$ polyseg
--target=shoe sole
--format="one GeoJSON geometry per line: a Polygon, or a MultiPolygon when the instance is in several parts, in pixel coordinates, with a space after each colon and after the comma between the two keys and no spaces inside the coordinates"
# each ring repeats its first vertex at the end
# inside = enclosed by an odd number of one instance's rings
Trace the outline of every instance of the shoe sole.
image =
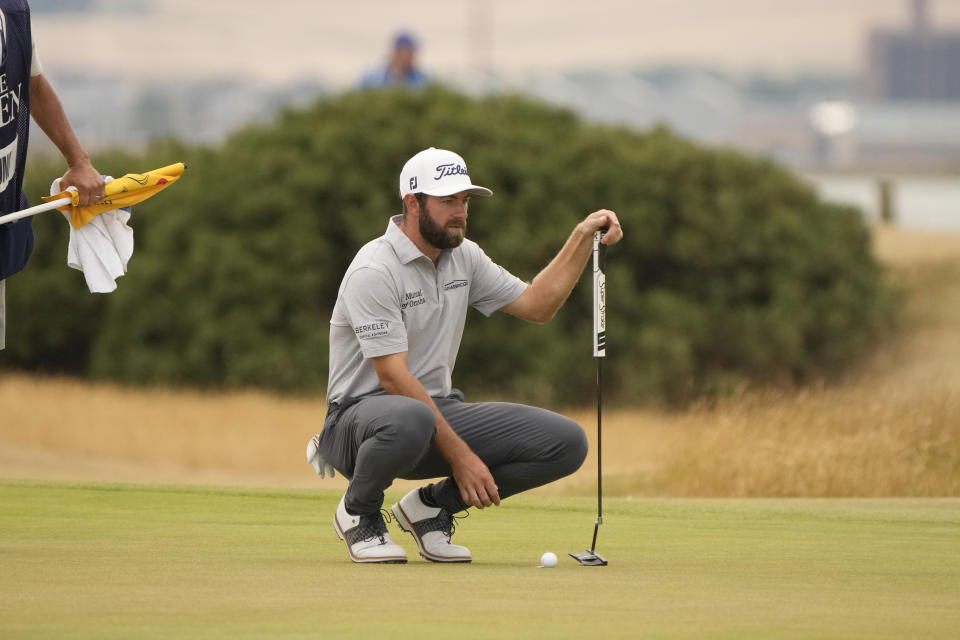
{"type": "Polygon", "coordinates": [[[380,556],[376,557],[362,558],[355,556],[341,529],[335,515],[333,522],[337,535],[345,544],[349,555],[352,561],[356,563],[400,564],[407,563],[407,556],[380,556]]]}
{"type": "Polygon", "coordinates": [[[440,563],[468,563],[472,562],[472,558],[446,557],[433,555],[426,551],[423,543],[420,537],[416,532],[409,519],[404,512],[399,502],[391,507],[391,511],[396,519],[401,529],[411,534],[416,542],[421,556],[428,561],[440,563]]]}

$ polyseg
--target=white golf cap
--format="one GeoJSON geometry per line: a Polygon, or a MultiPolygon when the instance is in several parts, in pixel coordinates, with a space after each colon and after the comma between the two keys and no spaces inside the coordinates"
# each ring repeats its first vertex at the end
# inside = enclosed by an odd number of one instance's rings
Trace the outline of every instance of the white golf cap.
{"type": "Polygon", "coordinates": [[[401,198],[410,193],[422,193],[433,196],[448,196],[468,190],[472,195],[491,196],[492,190],[472,184],[463,158],[451,151],[431,147],[419,152],[407,161],[402,170],[399,182],[401,198]]]}

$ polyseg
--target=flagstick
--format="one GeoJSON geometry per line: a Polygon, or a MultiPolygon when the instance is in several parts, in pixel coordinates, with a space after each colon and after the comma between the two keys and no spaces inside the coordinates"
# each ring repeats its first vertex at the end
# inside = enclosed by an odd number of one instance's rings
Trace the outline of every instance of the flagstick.
{"type": "Polygon", "coordinates": [[[48,202],[28,208],[23,210],[0,216],[0,224],[3,224],[31,216],[47,211],[55,209],[72,204],[72,197],[66,197],[60,199],[48,202]]]}

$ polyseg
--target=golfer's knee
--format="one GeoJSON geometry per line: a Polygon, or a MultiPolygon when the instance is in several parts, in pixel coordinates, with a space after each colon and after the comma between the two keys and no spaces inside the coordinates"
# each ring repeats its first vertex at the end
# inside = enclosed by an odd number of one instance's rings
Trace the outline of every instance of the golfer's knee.
{"type": "Polygon", "coordinates": [[[414,450],[423,450],[430,446],[436,434],[436,419],[432,410],[424,403],[411,399],[410,401],[398,404],[392,412],[391,421],[393,436],[399,442],[403,443],[414,450]]]}
{"type": "Polygon", "coordinates": [[[589,445],[584,429],[576,421],[565,419],[556,427],[556,435],[561,448],[560,465],[565,476],[574,472],[581,467],[587,456],[589,445]]]}

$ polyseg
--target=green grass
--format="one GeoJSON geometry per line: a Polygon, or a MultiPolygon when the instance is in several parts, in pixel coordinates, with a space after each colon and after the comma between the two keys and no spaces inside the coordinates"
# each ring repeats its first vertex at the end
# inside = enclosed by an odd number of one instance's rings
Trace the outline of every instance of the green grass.
{"type": "Polygon", "coordinates": [[[0,481],[0,637],[9,638],[472,638],[956,638],[960,632],[960,499],[840,500],[607,500],[597,549],[611,561],[608,567],[582,568],[564,554],[588,547],[595,517],[595,500],[528,495],[507,501],[498,509],[474,513],[459,526],[456,541],[472,548],[475,560],[471,565],[437,565],[421,561],[409,536],[394,535],[412,555],[408,565],[363,566],[351,564],[329,521],[340,495],[330,491],[232,490],[131,485],[81,485],[0,481]],[[562,557],[555,569],[536,569],[540,554],[550,549],[562,557]]]}

